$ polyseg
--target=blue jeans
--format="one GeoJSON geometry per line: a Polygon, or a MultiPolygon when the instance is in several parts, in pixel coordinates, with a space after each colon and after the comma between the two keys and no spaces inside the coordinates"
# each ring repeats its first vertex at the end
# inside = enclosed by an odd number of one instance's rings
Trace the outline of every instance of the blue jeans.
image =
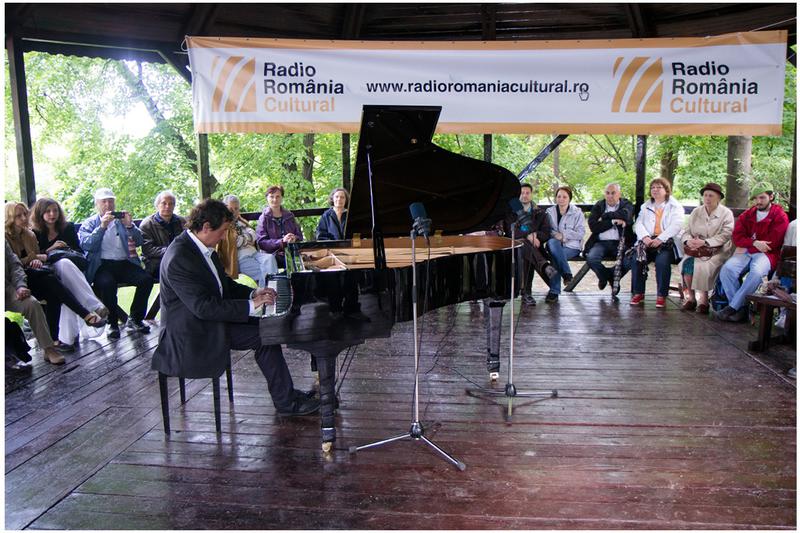
{"type": "MultiPolygon", "coordinates": [[[[672,246],[667,246],[657,249],[647,249],[647,263],[655,262],[657,289],[657,296],[664,297],[668,296],[671,273],[671,268],[674,257],[672,246]]],[[[633,253],[624,261],[624,271],[632,270],[632,294],[644,294],[645,290],[646,278],[644,274],[644,265],[637,265],[635,259],[635,253],[633,253]]]]}
{"type": "Polygon", "coordinates": [[[618,240],[600,240],[594,244],[586,255],[586,261],[591,270],[595,273],[599,280],[611,281],[613,277],[613,270],[603,265],[602,262],[603,258],[609,259],[616,258],[619,242],[618,240]]]}
{"type": "Polygon", "coordinates": [[[267,274],[273,274],[277,273],[277,264],[274,255],[259,250],[257,253],[243,257],[239,257],[238,261],[238,265],[240,273],[244,274],[256,281],[259,287],[265,287],[264,281],[267,274]]]}
{"type": "Polygon", "coordinates": [[[729,301],[728,305],[738,311],[744,303],[747,295],[754,293],[764,276],[768,275],[771,268],[771,264],[766,254],[758,252],[754,254],[746,253],[736,253],[728,259],[721,269],[719,277],[724,291],[729,301]],[[749,265],[749,272],[741,285],[739,281],[739,277],[749,265]]]}
{"type": "Polygon", "coordinates": [[[580,254],[580,250],[563,246],[562,242],[552,237],[547,243],[548,248],[552,259],[553,265],[559,272],[559,276],[554,276],[550,281],[550,292],[556,294],[560,294],[561,290],[561,275],[566,274],[571,274],[571,270],[568,263],[568,260],[577,256],[580,254]]]}

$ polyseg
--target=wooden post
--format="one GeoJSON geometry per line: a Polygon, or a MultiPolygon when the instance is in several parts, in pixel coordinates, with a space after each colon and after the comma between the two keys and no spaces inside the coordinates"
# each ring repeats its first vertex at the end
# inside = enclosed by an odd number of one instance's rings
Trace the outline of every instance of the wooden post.
{"type": "Polygon", "coordinates": [[[36,200],[36,196],[28,104],[27,97],[27,88],[24,64],[24,58],[20,40],[9,34],[6,39],[6,48],[8,53],[10,82],[19,175],[20,193],[20,201],[31,207],[36,200]]]}
{"type": "Polygon", "coordinates": [[[200,194],[201,200],[210,198],[214,191],[214,185],[211,180],[211,176],[209,166],[209,159],[208,138],[207,134],[196,134],[198,150],[198,173],[200,181],[200,194]]]}
{"type": "Polygon", "coordinates": [[[350,133],[342,133],[341,140],[342,138],[342,187],[350,192],[351,161],[350,146],[350,133]]]}
{"type": "Polygon", "coordinates": [[[752,136],[728,136],[728,143],[726,189],[726,195],[725,202],[728,207],[737,207],[742,208],[747,206],[749,202],[749,193],[751,170],[752,136]]]}
{"type": "Polygon", "coordinates": [[[647,137],[646,135],[638,135],[636,139],[636,147],[635,168],[636,170],[635,213],[638,213],[641,206],[645,200],[646,163],[647,137]]]}
{"type": "Polygon", "coordinates": [[[492,162],[493,141],[492,134],[484,134],[483,137],[484,157],[484,161],[488,162],[492,162]]]}
{"type": "Polygon", "coordinates": [[[797,125],[796,114],[795,117],[795,125],[792,155],[792,164],[790,178],[790,188],[789,211],[789,216],[790,220],[796,220],[797,204],[797,176],[796,172],[797,154],[796,147],[797,149],[797,125]]]}

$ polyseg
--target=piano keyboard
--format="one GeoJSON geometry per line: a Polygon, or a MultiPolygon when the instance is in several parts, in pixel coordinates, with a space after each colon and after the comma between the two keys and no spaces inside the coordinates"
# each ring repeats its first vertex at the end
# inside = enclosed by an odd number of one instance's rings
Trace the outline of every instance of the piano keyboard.
{"type": "Polygon", "coordinates": [[[277,291],[277,298],[274,304],[264,306],[263,317],[273,317],[285,315],[291,307],[292,303],[292,295],[291,284],[287,276],[283,275],[268,276],[266,287],[277,291]]]}

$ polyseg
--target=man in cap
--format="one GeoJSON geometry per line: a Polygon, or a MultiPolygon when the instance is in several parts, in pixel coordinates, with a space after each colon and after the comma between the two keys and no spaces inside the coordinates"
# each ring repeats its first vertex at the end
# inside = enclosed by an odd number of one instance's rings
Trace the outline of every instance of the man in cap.
{"type": "Polygon", "coordinates": [[[773,187],[768,182],[762,182],[755,185],[751,191],[751,200],[755,200],[753,207],[742,213],[735,222],[732,238],[733,243],[736,247],[734,254],[724,264],[720,273],[720,279],[724,292],[728,299],[728,305],[715,314],[717,318],[724,321],[737,322],[747,320],[747,311],[745,305],[745,297],[755,292],[763,277],[767,275],[771,269],[775,268],[780,258],[780,250],[789,223],[787,215],[779,205],[774,203],[773,187]],[[741,284],[739,278],[747,268],[749,272],[741,284]]]}
{"type": "Polygon", "coordinates": [[[108,322],[109,326],[107,334],[109,338],[119,338],[120,332],[118,323],[117,288],[119,284],[135,285],[135,293],[130,310],[130,317],[126,326],[136,331],[149,332],[149,327],[143,322],[150,293],[155,281],[142,267],[135,247],[142,245],[143,237],[139,230],[133,223],[131,215],[128,211],[115,211],[115,196],[111,188],[100,188],[95,192],[94,197],[97,214],[87,219],[82,223],[79,234],[80,245],[86,253],[89,264],[86,273],[87,280],[98,289],[102,302],[109,310],[108,322]]]}

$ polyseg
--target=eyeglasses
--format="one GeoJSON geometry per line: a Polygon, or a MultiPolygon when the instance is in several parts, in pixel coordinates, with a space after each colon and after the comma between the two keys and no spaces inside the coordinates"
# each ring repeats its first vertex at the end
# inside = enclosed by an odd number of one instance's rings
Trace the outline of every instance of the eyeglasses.
{"type": "Polygon", "coordinates": [[[650,187],[651,190],[656,189],[664,189],[664,187],[660,185],[655,185],[650,187]]]}

